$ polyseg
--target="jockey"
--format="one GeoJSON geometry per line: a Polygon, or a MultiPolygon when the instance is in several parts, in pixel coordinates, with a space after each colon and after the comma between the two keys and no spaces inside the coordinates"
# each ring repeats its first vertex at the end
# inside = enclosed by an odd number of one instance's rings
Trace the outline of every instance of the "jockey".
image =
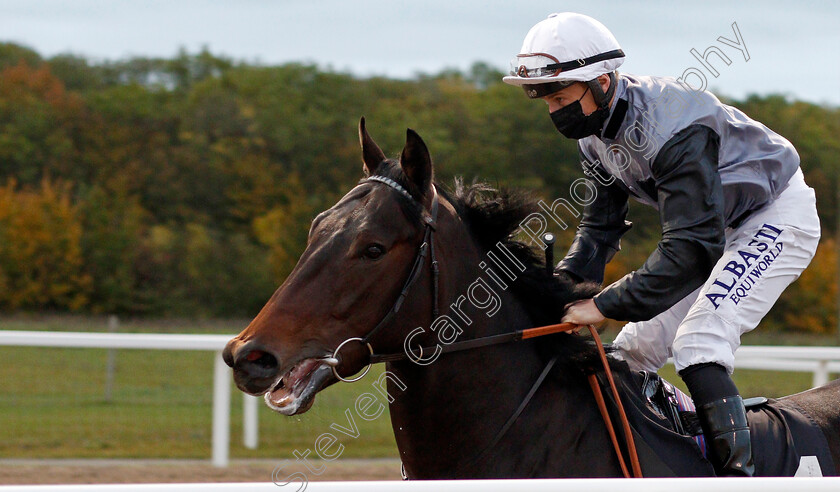
{"type": "Polygon", "coordinates": [[[741,335],[755,328],[786,287],[800,275],[814,255],[820,235],[814,192],[804,181],[797,152],[789,141],[703,90],[696,90],[671,77],[636,76],[616,72],[625,56],[614,36],[599,21],[576,13],[558,13],[538,23],[529,31],[504,83],[522,86],[528,98],[544,100],[557,131],[577,141],[583,170],[597,193],[586,207],[572,245],[555,270],[576,279],[603,282],[605,265],[619,249],[619,238],[632,226],[626,219],[629,197],[658,209],[662,230],[661,240],[643,265],[589,299],[570,304],[562,321],[584,325],[600,323],[606,318],[628,321],[614,342],[615,354],[635,370],[657,371],[672,355],[677,370],[693,397],[717,475],[751,476],[754,471],[749,431],[742,398],[730,376],[741,335]]]}

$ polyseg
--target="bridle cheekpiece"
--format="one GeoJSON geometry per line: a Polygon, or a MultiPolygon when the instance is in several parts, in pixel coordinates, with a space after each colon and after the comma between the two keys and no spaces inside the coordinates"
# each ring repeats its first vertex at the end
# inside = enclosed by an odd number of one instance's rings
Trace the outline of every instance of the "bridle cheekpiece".
{"type": "Polygon", "coordinates": [[[439,269],[434,250],[434,234],[439,204],[438,194],[434,184],[431,184],[432,196],[430,208],[427,210],[420,201],[413,196],[401,185],[391,178],[378,175],[372,175],[360,181],[359,185],[367,183],[381,183],[391,188],[421,207],[424,230],[424,238],[418,250],[414,263],[407,279],[397,299],[392,307],[374,328],[363,337],[352,337],[340,343],[331,356],[322,359],[331,366],[334,376],[339,380],[345,382],[354,382],[359,380],[367,374],[373,362],[374,350],[370,342],[371,338],[388,324],[399,311],[412,285],[419,279],[425,263],[426,257],[430,256],[430,268],[432,276],[432,296],[433,302],[432,313],[433,321],[439,314],[438,299],[439,269]],[[339,352],[346,344],[353,341],[358,341],[367,347],[370,357],[368,364],[360,375],[352,378],[344,378],[338,372],[337,368],[340,363],[339,352]]]}

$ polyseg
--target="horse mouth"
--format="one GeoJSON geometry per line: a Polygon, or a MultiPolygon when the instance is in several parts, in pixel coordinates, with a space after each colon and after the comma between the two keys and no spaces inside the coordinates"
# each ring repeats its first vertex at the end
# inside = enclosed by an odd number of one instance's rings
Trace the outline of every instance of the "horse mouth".
{"type": "Polygon", "coordinates": [[[277,380],[270,390],[265,393],[264,398],[268,407],[281,414],[289,416],[306,412],[313,405],[315,394],[327,385],[333,371],[322,359],[310,358],[299,362],[277,380]]]}

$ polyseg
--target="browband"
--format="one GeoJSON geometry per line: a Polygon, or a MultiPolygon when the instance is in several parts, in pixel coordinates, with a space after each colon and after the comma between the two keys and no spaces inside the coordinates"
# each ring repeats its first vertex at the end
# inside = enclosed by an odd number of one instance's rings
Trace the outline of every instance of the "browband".
{"type": "Polygon", "coordinates": [[[376,175],[372,175],[362,181],[377,181],[385,184],[391,187],[402,194],[406,197],[412,201],[416,202],[416,199],[403,187],[395,181],[389,178],[382,176],[376,175]]]}

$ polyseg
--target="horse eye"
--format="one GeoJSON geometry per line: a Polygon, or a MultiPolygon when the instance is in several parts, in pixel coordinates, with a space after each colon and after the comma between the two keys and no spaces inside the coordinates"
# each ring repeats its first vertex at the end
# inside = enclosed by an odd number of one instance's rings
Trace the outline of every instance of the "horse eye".
{"type": "Polygon", "coordinates": [[[377,244],[373,244],[368,246],[364,253],[365,256],[370,259],[377,259],[382,256],[385,252],[385,248],[382,246],[377,244]]]}

